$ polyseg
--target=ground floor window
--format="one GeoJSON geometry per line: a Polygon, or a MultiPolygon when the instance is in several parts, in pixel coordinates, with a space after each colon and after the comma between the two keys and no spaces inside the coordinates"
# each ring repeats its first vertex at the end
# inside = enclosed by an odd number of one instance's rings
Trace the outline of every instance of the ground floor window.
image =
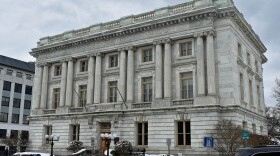
{"type": "Polygon", "coordinates": [[[178,146],[185,145],[191,145],[191,125],[190,121],[177,121],[177,132],[176,130],[177,134],[177,144],[178,146]]]}
{"type": "Polygon", "coordinates": [[[137,145],[143,145],[141,146],[148,145],[148,123],[146,122],[140,122],[142,123],[137,123],[137,145]]]}
{"type": "Polygon", "coordinates": [[[52,125],[45,125],[44,128],[44,139],[46,144],[49,144],[51,142],[46,139],[45,138],[46,135],[50,136],[51,134],[52,136],[52,125]]]}
{"type": "Polygon", "coordinates": [[[77,140],[75,141],[79,141],[79,135],[80,129],[80,125],[71,125],[70,128],[70,138],[71,136],[70,140],[72,141],[77,140]]]}

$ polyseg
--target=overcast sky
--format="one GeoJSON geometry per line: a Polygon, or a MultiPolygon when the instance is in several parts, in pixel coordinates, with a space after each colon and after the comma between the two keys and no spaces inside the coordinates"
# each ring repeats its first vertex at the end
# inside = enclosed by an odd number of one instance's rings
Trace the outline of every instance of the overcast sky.
{"type": "MultiPolygon", "coordinates": [[[[121,17],[153,10],[158,8],[181,3],[189,1],[190,0],[0,0],[0,54],[10,57],[26,61],[34,61],[35,59],[29,55],[30,50],[35,47],[38,40],[43,37],[57,34],[71,30],[86,27],[95,24],[121,18],[121,17]]],[[[244,15],[245,19],[251,24],[255,32],[258,34],[268,50],[265,54],[268,59],[267,63],[263,65],[264,71],[264,81],[266,105],[274,106],[276,102],[271,96],[272,88],[274,85],[274,80],[277,75],[280,76],[280,10],[280,0],[234,0],[236,6],[244,15]]]]}

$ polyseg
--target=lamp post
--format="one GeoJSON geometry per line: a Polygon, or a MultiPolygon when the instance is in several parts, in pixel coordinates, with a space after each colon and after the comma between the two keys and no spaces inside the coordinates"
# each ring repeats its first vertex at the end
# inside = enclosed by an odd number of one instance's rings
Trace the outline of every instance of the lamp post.
{"type": "Polygon", "coordinates": [[[115,134],[101,133],[100,138],[101,136],[102,140],[105,140],[105,144],[107,148],[107,156],[109,156],[109,151],[111,140],[115,140],[113,139],[117,137],[117,135],[115,134]]]}
{"type": "Polygon", "coordinates": [[[60,136],[52,135],[45,135],[46,142],[47,141],[51,141],[51,155],[49,156],[53,156],[53,148],[54,142],[52,141],[59,141],[60,136]]]}

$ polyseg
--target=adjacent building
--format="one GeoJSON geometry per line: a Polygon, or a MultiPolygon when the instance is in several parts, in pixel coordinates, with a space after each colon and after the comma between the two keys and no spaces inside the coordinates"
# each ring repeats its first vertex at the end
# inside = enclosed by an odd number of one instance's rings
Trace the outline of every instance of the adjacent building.
{"type": "Polygon", "coordinates": [[[26,62],[0,55],[0,99],[1,103],[0,112],[0,151],[4,151],[6,145],[1,142],[4,138],[18,139],[19,135],[23,139],[28,140],[29,134],[29,122],[27,118],[30,114],[32,97],[33,81],[35,70],[35,62],[26,62]]]}
{"type": "Polygon", "coordinates": [[[58,154],[67,154],[66,147],[70,141],[79,140],[83,142],[85,146],[91,146],[91,137],[94,137],[95,149],[104,149],[105,145],[100,137],[100,133],[115,133],[122,140],[129,140],[134,146],[145,147],[148,153],[167,153],[166,139],[171,139],[171,153],[196,154],[206,153],[207,149],[203,147],[203,139],[220,119],[224,118],[233,120],[235,124],[242,126],[253,133],[267,135],[267,127],[264,111],[263,70],[262,66],[267,60],[264,55],[266,48],[231,0],[197,0],[163,8],[137,15],[128,16],[117,20],[91,26],[77,30],[69,31],[53,36],[41,38],[37,46],[29,53],[36,58],[35,86],[30,121],[31,141],[30,150],[50,150],[50,145],[45,139],[45,135],[60,135],[60,140],[55,142],[54,151],[58,154]]]}

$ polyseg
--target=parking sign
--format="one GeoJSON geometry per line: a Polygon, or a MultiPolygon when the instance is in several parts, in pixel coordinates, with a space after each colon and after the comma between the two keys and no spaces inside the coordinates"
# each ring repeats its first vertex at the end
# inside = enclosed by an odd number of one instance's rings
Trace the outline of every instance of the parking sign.
{"type": "Polygon", "coordinates": [[[204,137],[204,147],[209,147],[213,148],[214,144],[214,138],[212,137],[204,137]]]}

